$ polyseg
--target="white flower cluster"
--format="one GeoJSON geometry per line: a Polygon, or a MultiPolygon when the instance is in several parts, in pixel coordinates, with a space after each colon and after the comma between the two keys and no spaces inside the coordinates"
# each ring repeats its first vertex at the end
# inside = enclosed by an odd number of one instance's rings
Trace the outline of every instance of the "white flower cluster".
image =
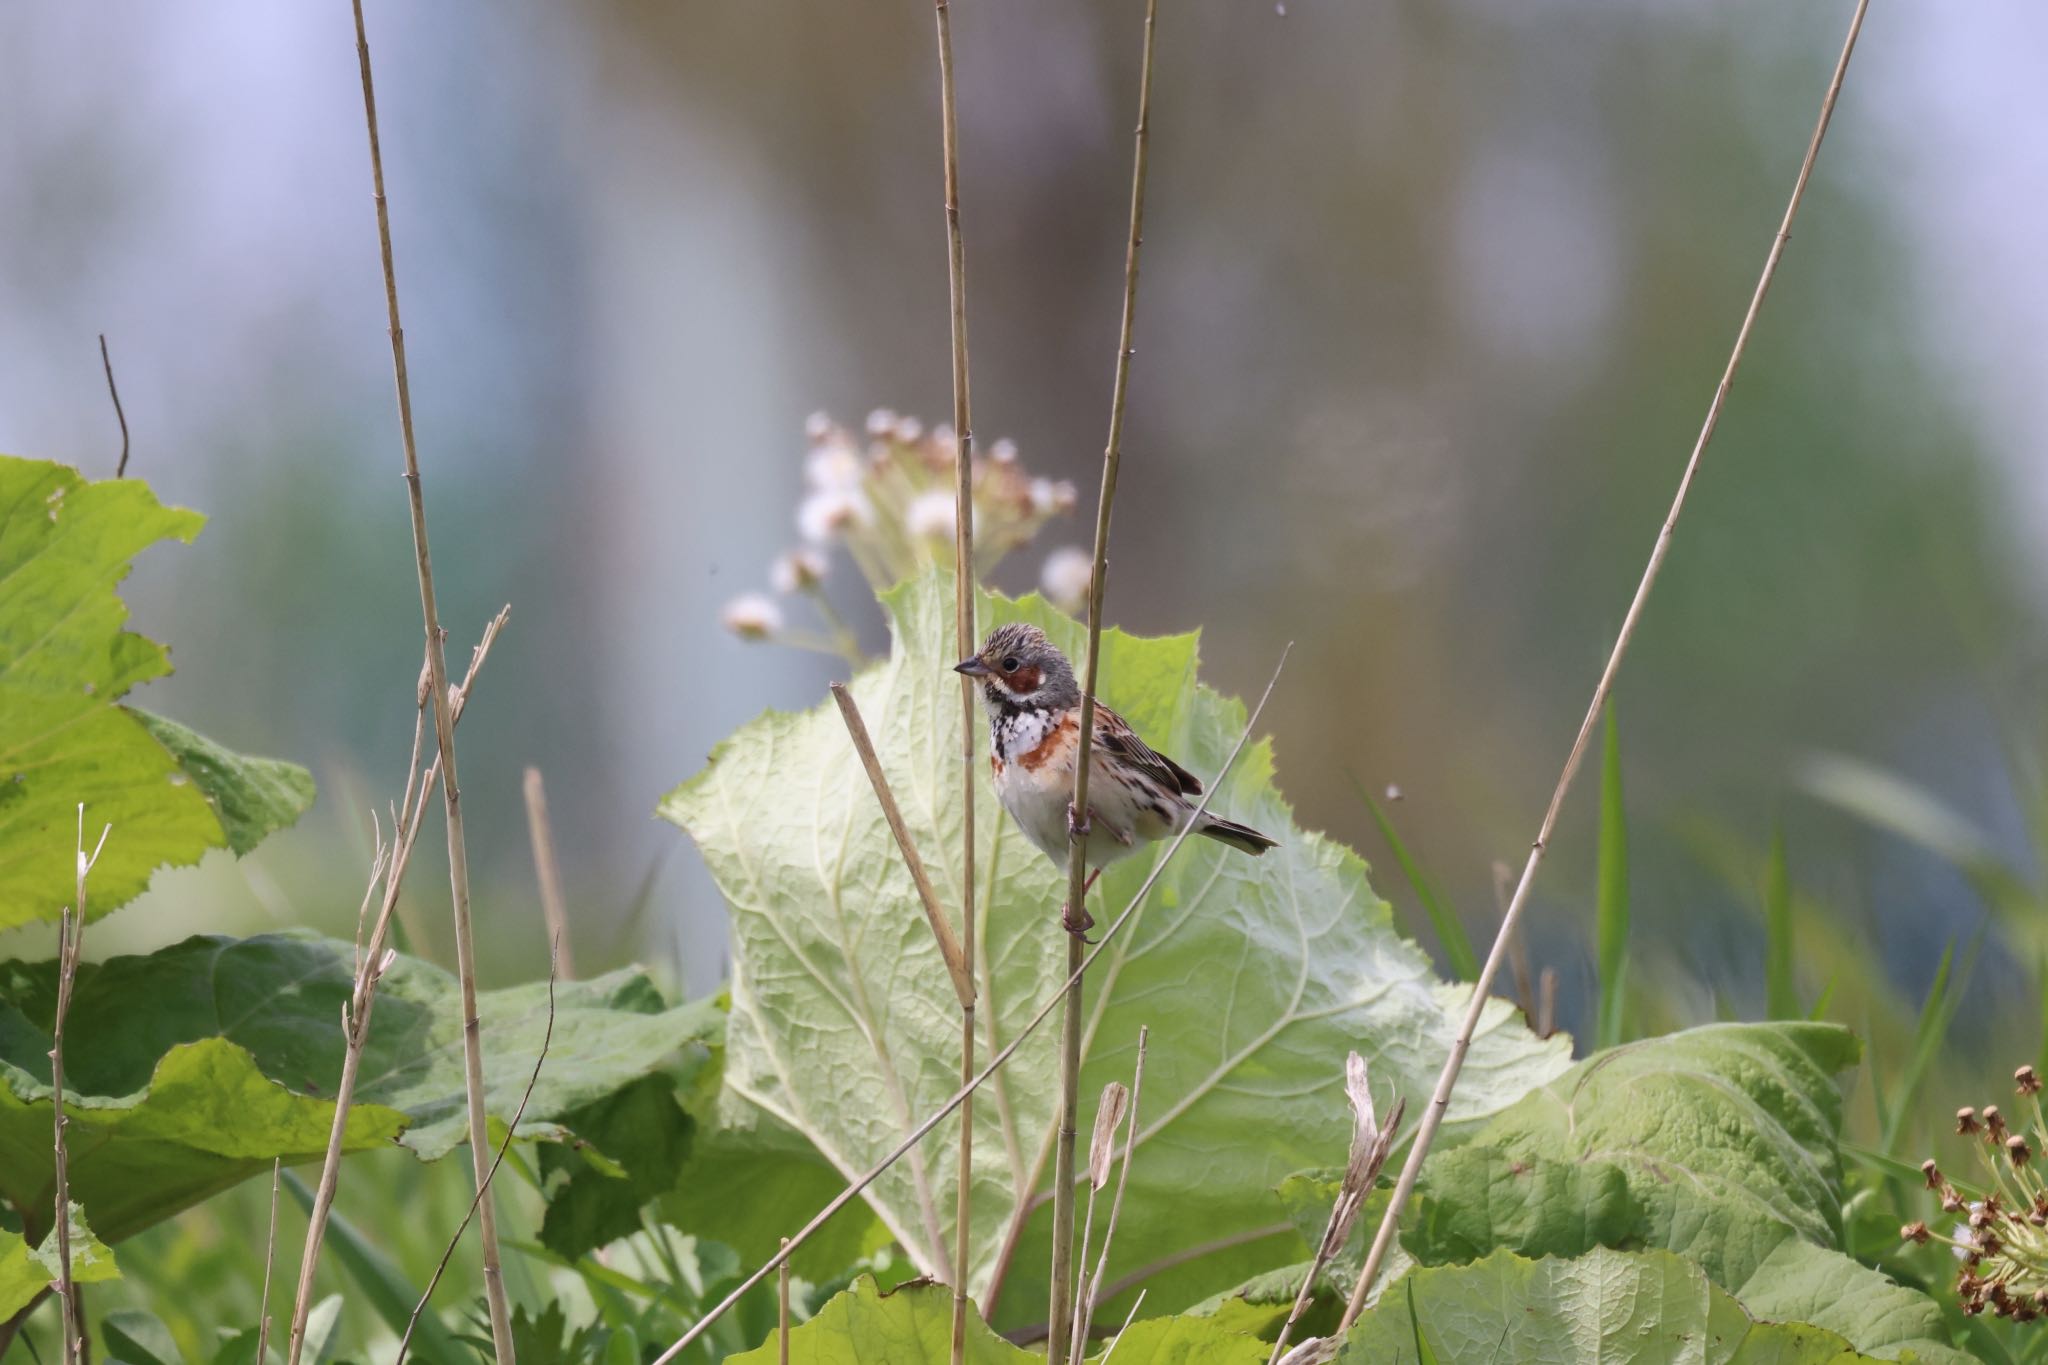
{"type": "MultiPolygon", "coordinates": [[[[851,633],[832,612],[823,590],[833,551],[841,546],[877,593],[936,565],[952,565],[957,522],[956,443],[951,426],[927,427],[916,418],[877,408],[859,436],[821,412],[808,419],[803,496],[794,518],[801,544],[778,557],[770,568],[769,583],[779,596],[809,595],[827,621],[828,637],[809,636],[786,629],[782,604],[755,591],[734,599],[723,611],[723,623],[741,638],[807,645],[858,658],[851,633]]],[[[1051,517],[1072,514],[1079,500],[1074,484],[1031,475],[1020,463],[1016,445],[1005,438],[972,455],[970,477],[976,574],[986,574],[1007,552],[1029,544],[1051,517]]],[[[1071,611],[1085,604],[1092,564],[1082,551],[1063,547],[1047,559],[1041,583],[1050,598],[1071,611]]]]}

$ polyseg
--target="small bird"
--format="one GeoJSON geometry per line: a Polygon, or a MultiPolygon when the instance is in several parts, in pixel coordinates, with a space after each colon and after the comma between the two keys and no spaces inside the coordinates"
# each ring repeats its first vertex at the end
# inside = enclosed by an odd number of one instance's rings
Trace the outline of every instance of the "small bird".
{"type": "MultiPolygon", "coordinates": [[[[1066,865],[1082,694],[1070,663],[1037,626],[1014,622],[992,630],[978,654],[955,665],[955,671],[982,680],[982,700],[990,718],[993,782],[1001,803],[1030,841],[1058,865],[1066,865]]],[[[1135,852],[1139,844],[1164,838],[1186,827],[1204,788],[1200,780],[1144,743],[1126,721],[1098,701],[1094,707],[1086,844],[1090,887],[1103,866],[1135,852]]],[[[1250,827],[1202,812],[1193,830],[1256,857],[1277,843],[1250,827]]],[[[1068,907],[1063,912],[1063,926],[1080,937],[1094,924],[1084,907],[1068,907]]]]}

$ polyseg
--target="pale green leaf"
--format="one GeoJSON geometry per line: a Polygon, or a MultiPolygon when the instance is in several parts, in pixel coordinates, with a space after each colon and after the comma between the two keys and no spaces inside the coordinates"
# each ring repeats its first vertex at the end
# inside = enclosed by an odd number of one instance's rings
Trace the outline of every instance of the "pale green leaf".
{"type": "MultiPolygon", "coordinates": [[[[326,1147],[344,1049],[340,1021],[354,971],[352,945],[297,934],[237,940],[202,935],[156,952],[81,966],[67,1029],[67,1112],[72,1120],[71,1188],[103,1237],[117,1241],[272,1164],[317,1160],[326,1147]]],[[[446,1153],[464,1133],[460,993],[453,978],[437,968],[401,956],[383,978],[344,1144],[351,1151],[401,1140],[424,1158],[446,1153]]],[[[702,1004],[668,1009],[643,973],[628,970],[558,986],[554,1034],[521,1130],[560,1137],[564,1117],[659,1069],[683,1077],[706,1062],[718,1012],[702,1004]]],[[[32,1229],[51,1202],[49,1030],[54,1011],[54,963],[0,963],[0,1192],[32,1229]]],[[[547,986],[538,983],[481,994],[479,1006],[488,1111],[508,1119],[524,1091],[547,1026],[547,986]]]]}
{"type": "MultiPolygon", "coordinates": [[[[951,1359],[952,1291],[942,1284],[918,1281],[883,1294],[872,1277],[864,1274],[790,1334],[790,1361],[796,1365],[944,1365],[951,1359]]],[[[1116,1345],[1110,1358],[1116,1365],[1262,1365],[1268,1351],[1265,1344],[1212,1318],[1153,1318],[1133,1325],[1116,1345]]],[[[964,1360],[970,1365],[1043,1365],[1043,1355],[1010,1344],[970,1311],[964,1360]]],[[[772,1365],[778,1358],[778,1342],[772,1338],[755,1350],[731,1357],[731,1365],[772,1365]]]]}
{"type": "MultiPolygon", "coordinates": [[[[1629,1241],[1679,1252],[1699,1262],[1718,1285],[1741,1286],[1780,1242],[1797,1237],[1829,1248],[1838,1245],[1842,1180],[1837,1142],[1843,1106],[1833,1075],[1854,1062],[1859,1051],[1853,1035],[1833,1024],[1782,1023],[1711,1025],[1598,1053],[1535,1092],[1484,1127],[1474,1140],[1512,1163],[1603,1163],[1620,1171],[1644,1221],[1587,1222],[1575,1229],[1582,1238],[1606,1240],[1626,1226],[1629,1241]]],[[[1471,1181],[1463,1163],[1494,1161],[1445,1151],[1428,1162],[1434,1217],[1468,1228],[1466,1240],[1481,1238],[1500,1192],[1496,1180],[1471,1181]]],[[[1553,1232],[1568,1232],[1578,1210],[1561,1208],[1542,1216],[1558,1220],[1553,1232]]],[[[1552,1235],[1539,1244],[1546,1250],[1583,1250],[1552,1235]]],[[[1590,1191],[1559,1188],[1559,1198],[1578,1200],[1590,1191]]],[[[1500,1241],[1515,1240],[1504,1227],[1500,1241]]]]}
{"type": "Polygon", "coordinates": [[[1895,1283],[1885,1275],[1845,1255],[1796,1240],[1787,1240],[1774,1249],[1735,1293],[1747,1311],[1758,1320],[1801,1321],[1839,1333],[1857,1349],[1883,1359],[1902,1359],[1909,1351],[1926,1365],[1962,1365],[1971,1357],[1947,1345],[1941,1309],[1926,1293],[1895,1283]]]}
{"type": "MultiPolygon", "coordinates": [[[[1152,1026],[1140,1136],[1118,1241],[1159,1254],[1257,1233],[1277,1220],[1270,1189],[1290,1171],[1340,1160],[1351,1128],[1339,1081],[1347,1049],[1366,1055],[1377,1086],[1418,1097],[1431,1089],[1469,995],[1436,980],[1425,953],[1399,935],[1354,853],[1298,827],[1274,784],[1271,748],[1252,744],[1211,807],[1279,838],[1281,846],[1257,860],[1201,838],[1190,841],[1087,980],[1082,1093],[1130,1076],[1139,1025],[1152,1026]]],[[[660,809],[694,836],[731,908],[734,969],[727,1069],[729,1097],[764,1109],[808,1139],[845,1176],[869,1168],[958,1085],[957,1007],[909,879],[834,707],[765,715],[716,748],[707,769],[669,795],[660,809]]],[[[897,641],[891,659],[856,676],[854,694],[943,904],[960,904],[960,712],[950,579],[937,574],[902,586],[885,599],[897,641]]],[[[1003,1290],[1003,1307],[1023,1316],[1044,1299],[1057,1030],[1045,1027],[978,1096],[971,1286],[985,1293],[1018,1198],[1033,1210],[1003,1290]]],[[[984,786],[977,795],[982,1054],[1011,1039],[1064,976],[1060,873],[1020,836],[984,786]]],[[[1245,708],[1196,684],[1194,637],[1145,638],[1104,632],[1102,694],[1148,740],[1211,781],[1244,727],[1245,708]]],[[[873,1209],[926,1270],[945,1267],[957,1136],[944,1127],[869,1189],[873,1209]]],[[[1486,1012],[1450,1116],[1464,1125],[1495,1112],[1566,1067],[1568,1040],[1537,1040],[1504,1004],[1486,1012]]],[[[1229,1244],[1153,1279],[1147,1309],[1172,1309],[1295,1256],[1299,1239],[1229,1244]]],[[[1071,656],[1083,652],[1084,629],[1036,600],[982,596],[977,621],[1034,620],[1071,656]]],[[[1158,856],[1155,849],[1109,869],[1093,903],[1103,923],[1127,902],[1158,856]]]]}
{"type": "Polygon", "coordinates": [[[1335,1358],[1339,1365],[1381,1365],[1415,1358],[1417,1340],[1426,1340],[1437,1357],[1445,1362],[1498,1361],[1527,1365],[1846,1365],[1876,1358],[1856,1354],[1844,1337],[1812,1325],[1755,1322],[1733,1296],[1711,1284],[1695,1264],[1664,1251],[1629,1253],[1598,1249],[1579,1259],[1523,1259],[1503,1250],[1470,1265],[1416,1270],[1404,1283],[1409,1292],[1390,1294],[1357,1321],[1335,1358]]]}
{"type": "Polygon", "coordinates": [[[0,929],[55,917],[74,897],[79,802],[85,803],[88,847],[106,824],[115,827],[89,883],[88,913],[96,918],[134,898],[158,866],[193,864],[211,847],[248,848],[264,833],[296,818],[310,801],[311,781],[300,768],[241,759],[182,729],[151,733],[161,722],[115,704],[132,688],[171,671],[165,648],[123,628],[128,613],[116,589],[137,552],[163,539],[191,541],[204,521],[197,513],[163,506],[139,479],[88,482],[71,469],[47,462],[0,457],[0,929]]]}
{"type": "MultiPolygon", "coordinates": [[[[61,1262],[54,1230],[43,1233],[41,1246],[34,1246],[20,1234],[0,1229],[0,1322],[4,1322],[59,1279],[61,1262]]],[[[73,1282],[84,1284],[104,1282],[120,1277],[113,1253],[91,1231],[77,1202],[71,1203],[70,1242],[71,1267],[73,1282]]]]}

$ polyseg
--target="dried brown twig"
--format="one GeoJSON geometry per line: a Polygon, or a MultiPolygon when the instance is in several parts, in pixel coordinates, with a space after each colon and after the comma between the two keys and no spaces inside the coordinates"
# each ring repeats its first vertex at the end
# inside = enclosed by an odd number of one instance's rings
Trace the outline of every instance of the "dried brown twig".
{"type": "Polygon", "coordinates": [[[257,1345],[255,1355],[256,1365],[267,1365],[267,1347],[271,1326],[271,1318],[269,1309],[275,1256],[282,1158],[273,1158],[273,1183],[267,1227],[266,1250],[263,1285],[259,1308],[257,1345]]]}
{"type": "Polygon", "coordinates": [[[1283,655],[1233,748],[1187,823],[1158,859],[1150,873],[1080,965],[1006,1045],[940,1108],[917,1125],[892,1151],[847,1186],[788,1240],[783,1248],[703,1314],[689,1329],[650,1365],[667,1365],[693,1344],[749,1291],[788,1259],[791,1254],[963,1104],[966,1099],[1001,1068],[1052,1014],[1085,971],[1109,946],[1145,901],[1168,865],[1188,838],[1245,748],[1284,667],[1288,650],[1283,655]]]}
{"type": "Polygon", "coordinates": [[[512,1144],[550,1049],[556,1016],[556,986],[558,975],[559,943],[551,943],[547,1018],[543,1039],[527,1083],[489,1167],[462,1219],[447,1245],[411,1314],[394,1359],[394,1365],[404,1365],[410,1342],[421,1318],[470,1222],[488,1202],[491,1185],[512,1144]]]}
{"type": "Polygon", "coordinates": [[[1279,1365],[1285,1354],[1287,1342],[1314,1295],[1317,1284],[1328,1264],[1346,1245],[1366,1199],[1376,1185],[1405,1113],[1405,1100],[1397,1100],[1384,1124],[1377,1122],[1366,1063],[1357,1052],[1347,1056],[1345,1090],[1354,1115],[1354,1128],[1347,1163],[1325,1230],[1303,1282],[1269,1356],[1269,1365],[1279,1365]]]}
{"type": "MultiPolygon", "coordinates": [[[[941,114],[948,263],[955,472],[955,647],[961,660],[975,651],[975,609],[971,394],[967,329],[964,248],[959,212],[957,99],[948,0],[934,0],[941,85],[941,114]]],[[[963,675],[960,680],[962,704],[962,803],[961,952],[966,968],[966,986],[959,996],[961,1013],[960,1076],[964,1086],[974,1072],[976,996],[973,987],[976,942],[975,889],[977,778],[974,739],[978,716],[974,679],[963,675]]],[[[971,1092],[961,1108],[958,1148],[950,1363],[964,1362],[968,1306],[966,1284],[971,1257],[973,1106],[971,1092]]],[[[957,990],[962,979],[957,969],[953,971],[957,990]]]]}
{"type": "MultiPolygon", "coordinates": [[[[1149,121],[1157,0],[1147,0],[1134,152],[1131,206],[1118,349],[1096,524],[1088,602],[1088,647],[1084,664],[1073,799],[1069,812],[1068,915],[1085,924],[1086,852],[1089,821],[1088,789],[1110,522],[1120,463],[1134,333],[1149,146],[1149,121]]],[[[1078,1109],[1082,999],[1080,972],[1083,949],[1079,934],[1068,935],[1069,988],[1063,1017],[1060,1057],[1061,1104],[1055,1161],[1048,1361],[1063,1360],[1067,1343],[1075,1195],[1074,1154],[1078,1109]]]]}
{"type": "MultiPolygon", "coordinates": [[[[359,918],[355,981],[343,1014],[345,1046],[342,1072],[336,1088],[335,1110],[320,1178],[309,1215],[287,1351],[289,1365],[296,1365],[302,1351],[307,1320],[313,1301],[313,1283],[328,1219],[337,1190],[348,1115],[353,1099],[379,984],[393,957],[385,948],[405,877],[428,804],[441,773],[438,756],[421,772],[428,680],[423,671],[422,686],[416,694],[415,730],[404,793],[394,809],[392,843],[387,846],[377,837],[359,918]],[[371,901],[381,900],[375,921],[367,920],[371,901]],[[362,926],[368,922],[368,941],[362,941],[362,926]]],[[[474,651],[467,671],[450,704],[451,722],[459,722],[490,649],[510,615],[507,606],[487,625],[474,651]]]]}
{"type": "Polygon", "coordinates": [[[973,976],[961,942],[956,938],[898,806],[858,706],[846,685],[835,682],[829,686],[894,839],[906,864],[962,1009],[971,1009],[975,996],[973,976]]]}
{"type": "MultiPolygon", "coordinates": [[[[370,57],[361,0],[352,0],[405,470],[421,600],[435,732],[442,775],[458,978],[461,993],[468,1138],[475,1177],[481,1188],[487,1179],[488,1123],[477,1008],[476,976],[465,837],[442,629],[439,622],[396,281],[370,57]]],[[[478,1219],[486,1297],[497,1365],[516,1365],[508,1299],[503,1279],[493,1201],[483,1200],[478,1219]]]]}
{"type": "MultiPolygon", "coordinates": [[[[1139,1109],[1150,1028],[1141,1024],[1137,1042],[1137,1053],[1129,1095],[1129,1110],[1125,1128],[1126,1138],[1117,1185],[1096,1266],[1084,1290],[1077,1290],[1075,1342],[1085,1343],[1089,1338],[1094,1310],[1099,1301],[1104,1276],[1127,1185],[1139,1129],[1139,1109]]],[[[1082,1262],[1085,1271],[1086,1239],[1084,1234],[1082,1262]]],[[[1093,1154],[1091,1150],[1091,1182],[1095,1176],[1093,1154]]],[[[1091,1193],[1090,1216],[1093,1198],[1091,1193]]]]}
{"type": "Polygon", "coordinates": [[[1446,1110],[1489,994],[1489,988],[1504,959],[1567,794],[1613,686],[1614,680],[1665,558],[1703,456],[1717,426],[1761,308],[1787,244],[1791,227],[1807,188],[1869,3],[1858,0],[1787,206],[1700,431],[1682,473],[1679,484],[1557,782],[1499,930],[1474,986],[1471,1002],[1436,1085],[1347,1306],[1340,1330],[1347,1330],[1357,1318],[1393,1240],[1400,1218],[1446,1110]]]}
{"type": "Polygon", "coordinates": [[[115,380],[105,336],[102,332],[98,338],[108,387],[121,432],[122,442],[115,478],[124,478],[129,459],[130,447],[129,432],[115,380]]]}

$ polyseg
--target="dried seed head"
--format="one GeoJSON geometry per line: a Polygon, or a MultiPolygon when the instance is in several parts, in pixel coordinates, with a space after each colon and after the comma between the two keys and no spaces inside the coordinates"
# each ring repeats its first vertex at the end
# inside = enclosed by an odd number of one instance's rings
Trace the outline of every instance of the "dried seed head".
{"type": "Polygon", "coordinates": [[[1100,1191],[1107,1182],[1115,1145],[1114,1138],[1128,1108],[1129,1091],[1121,1082],[1111,1081],[1104,1087],[1098,1106],[1088,1157],[1088,1178],[1094,1190],[1100,1191]]]}
{"type": "Polygon", "coordinates": [[[1903,1225],[1900,1230],[1901,1240],[1917,1244],[1925,1244],[1930,1240],[1931,1232],[1925,1221],[1915,1221],[1903,1225]]]}
{"type": "Polygon", "coordinates": [[[1953,1214],[1961,1212],[1964,1207],[1964,1203],[1960,1196],[1951,1188],[1945,1188],[1942,1194],[1941,1205],[1944,1212],[1953,1214]]]}
{"type": "Polygon", "coordinates": [[[1956,1113],[1956,1134],[1961,1135],[1969,1135],[1978,1131],[1978,1123],[1975,1109],[1966,1106],[1958,1109],[1956,1113]]]}
{"type": "Polygon", "coordinates": [[[2042,1089],[2042,1082],[2032,1065],[2022,1065],[2014,1072],[2014,1079],[2017,1092],[2022,1095],[2037,1095],[2042,1089]]]}
{"type": "Polygon", "coordinates": [[[1354,1147],[1362,1139],[1368,1140],[1377,1133],[1375,1106],[1370,1092],[1368,1067],[1361,1055],[1354,1050],[1347,1055],[1345,1074],[1345,1091],[1354,1115],[1354,1147]]]}
{"type": "Polygon", "coordinates": [[[1925,1187],[1930,1190],[1940,1189],[1944,1181],[1936,1163],[1933,1159],[1928,1159],[1922,1163],[1920,1168],[1925,1178],[1925,1187]]]}
{"type": "Polygon", "coordinates": [[[1998,1107],[1994,1105],[1988,1105],[1980,1112],[1986,1135],[1993,1140],[2002,1140],[2006,1127],[2005,1121],[1998,1107]]]}
{"type": "Polygon", "coordinates": [[[2006,1141],[2006,1151],[2011,1164],[2016,1168],[2024,1167],[2031,1158],[2032,1154],[2026,1139],[2021,1134],[2013,1134],[2006,1141]]]}

